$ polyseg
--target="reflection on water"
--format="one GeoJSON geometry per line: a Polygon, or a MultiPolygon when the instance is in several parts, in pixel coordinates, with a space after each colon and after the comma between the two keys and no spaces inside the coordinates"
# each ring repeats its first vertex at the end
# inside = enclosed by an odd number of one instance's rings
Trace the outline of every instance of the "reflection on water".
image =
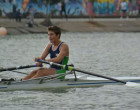
{"type": "MultiPolygon", "coordinates": [[[[140,70],[139,65],[140,67],[140,42],[139,44],[140,38],[140,33],[63,33],[61,39],[69,44],[70,50],[70,63],[74,64],[76,68],[78,68],[96,73],[101,74],[108,76],[139,76],[140,70]]],[[[79,110],[83,109],[92,110],[92,109],[99,110],[128,110],[132,109],[139,110],[140,107],[139,102],[140,98],[139,91],[140,88],[135,88],[120,85],[116,86],[105,86],[97,88],[74,88],[61,90],[41,91],[26,91],[4,92],[0,92],[1,99],[0,101],[1,109],[5,110],[9,109],[14,110],[18,107],[22,110],[26,109],[29,110],[34,110],[39,108],[42,110],[46,109],[55,110],[72,110],[70,109],[79,110]]],[[[0,67],[10,67],[22,65],[32,64],[36,63],[32,60],[36,57],[40,56],[41,53],[46,45],[49,41],[46,34],[31,34],[33,35],[8,36],[4,37],[0,37],[0,67]]],[[[8,72],[1,72],[0,75],[4,77],[11,77],[20,78],[26,75],[17,73],[6,71],[8,72]]],[[[28,69],[21,70],[19,71],[29,73],[34,69],[32,68],[28,69]]]]}

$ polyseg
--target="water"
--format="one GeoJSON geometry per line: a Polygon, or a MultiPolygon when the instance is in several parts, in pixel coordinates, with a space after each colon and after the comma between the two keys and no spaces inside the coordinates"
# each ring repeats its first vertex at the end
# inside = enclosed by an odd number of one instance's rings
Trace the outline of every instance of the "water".
{"type": "MultiPolygon", "coordinates": [[[[85,88],[56,89],[35,91],[18,91],[0,92],[0,110],[39,110],[37,109],[44,110],[104,110],[140,110],[140,87],[128,87],[124,85],[108,85],[108,86],[85,88]]],[[[139,44],[140,38],[140,33],[63,33],[61,39],[69,44],[70,50],[70,62],[68,63],[73,63],[76,67],[84,70],[93,72],[99,74],[109,76],[139,76],[140,70],[139,65],[140,67],[140,42],[139,44]]],[[[33,58],[39,56],[48,42],[47,35],[43,34],[33,34],[31,35],[23,35],[0,37],[0,67],[11,67],[30,64],[34,64],[33,58]]],[[[0,77],[8,77],[21,78],[26,75],[18,73],[12,72],[1,72],[0,77]]],[[[34,69],[33,68],[20,70],[22,72],[29,73],[34,69]]]]}

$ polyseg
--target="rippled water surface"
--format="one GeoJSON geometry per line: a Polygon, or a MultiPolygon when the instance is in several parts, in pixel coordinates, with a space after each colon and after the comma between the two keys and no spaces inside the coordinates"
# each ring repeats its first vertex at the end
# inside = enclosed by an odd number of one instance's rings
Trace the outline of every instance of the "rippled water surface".
{"type": "MultiPolygon", "coordinates": [[[[76,110],[140,110],[140,87],[128,87],[124,85],[110,85],[106,86],[87,88],[81,88],[59,89],[46,90],[34,91],[18,91],[0,92],[0,110],[39,110],[37,109],[44,110],[76,110]]],[[[76,67],[84,70],[89,71],[103,75],[110,76],[140,76],[140,33],[64,33],[61,38],[63,42],[64,41],[69,45],[70,49],[70,59],[69,63],[73,63],[76,67]]],[[[30,64],[34,64],[33,58],[41,55],[41,53],[48,42],[49,42],[46,34],[34,34],[30,35],[22,35],[12,36],[0,37],[0,67],[11,67],[30,64]]],[[[1,72],[0,77],[8,77],[21,78],[26,75],[18,73],[12,72],[1,72]]],[[[24,69],[19,71],[29,73],[34,69],[32,68],[30,69],[24,69]]]]}

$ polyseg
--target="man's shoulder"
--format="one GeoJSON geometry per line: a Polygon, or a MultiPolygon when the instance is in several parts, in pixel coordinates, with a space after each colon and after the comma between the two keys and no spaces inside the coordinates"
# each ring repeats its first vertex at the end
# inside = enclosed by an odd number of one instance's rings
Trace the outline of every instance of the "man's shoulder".
{"type": "Polygon", "coordinates": [[[49,48],[53,45],[50,43],[49,44],[48,43],[46,47],[49,48]]]}
{"type": "Polygon", "coordinates": [[[51,46],[53,44],[49,42],[47,45],[47,46],[51,46]]]}
{"type": "Polygon", "coordinates": [[[68,44],[64,42],[63,42],[62,46],[68,46],[68,44]]]}
{"type": "Polygon", "coordinates": [[[60,49],[65,49],[69,50],[68,44],[64,42],[61,46],[60,49]]]}

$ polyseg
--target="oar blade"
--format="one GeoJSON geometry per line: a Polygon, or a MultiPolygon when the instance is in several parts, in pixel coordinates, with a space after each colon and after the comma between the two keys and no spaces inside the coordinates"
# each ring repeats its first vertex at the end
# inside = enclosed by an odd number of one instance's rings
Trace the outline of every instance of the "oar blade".
{"type": "Polygon", "coordinates": [[[140,86],[140,84],[139,83],[131,82],[129,81],[128,83],[127,81],[125,85],[131,87],[140,86]]]}

